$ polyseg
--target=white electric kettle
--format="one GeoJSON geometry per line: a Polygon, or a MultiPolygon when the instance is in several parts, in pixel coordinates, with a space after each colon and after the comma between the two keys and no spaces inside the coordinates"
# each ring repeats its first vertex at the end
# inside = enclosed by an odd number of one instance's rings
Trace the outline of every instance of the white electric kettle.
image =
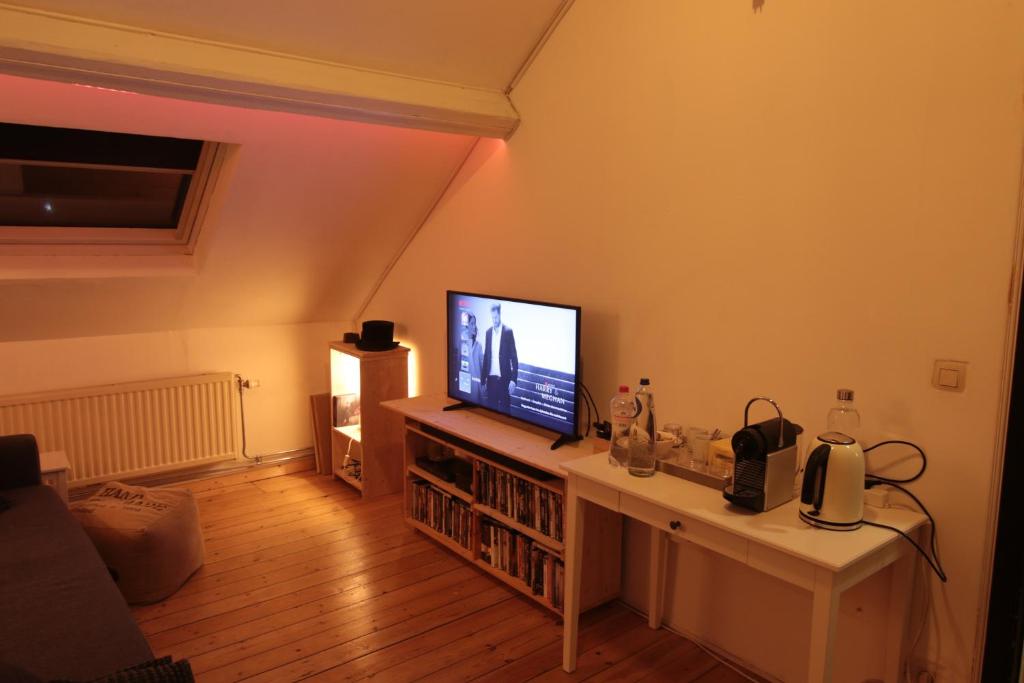
{"type": "Polygon", "coordinates": [[[805,468],[801,494],[800,518],[809,524],[828,529],[845,531],[857,529],[862,525],[865,473],[865,460],[863,450],[854,438],[838,432],[827,432],[817,436],[817,445],[809,455],[805,468]]]}

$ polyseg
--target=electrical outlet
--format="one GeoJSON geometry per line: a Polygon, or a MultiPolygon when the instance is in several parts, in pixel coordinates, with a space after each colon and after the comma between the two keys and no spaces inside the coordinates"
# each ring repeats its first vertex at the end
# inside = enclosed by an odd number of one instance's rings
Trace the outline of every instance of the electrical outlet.
{"type": "Polygon", "coordinates": [[[909,683],[958,683],[963,680],[967,680],[967,676],[962,674],[958,675],[936,662],[927,660],[923,657],[912,657],[909,669],[909,683]]]}

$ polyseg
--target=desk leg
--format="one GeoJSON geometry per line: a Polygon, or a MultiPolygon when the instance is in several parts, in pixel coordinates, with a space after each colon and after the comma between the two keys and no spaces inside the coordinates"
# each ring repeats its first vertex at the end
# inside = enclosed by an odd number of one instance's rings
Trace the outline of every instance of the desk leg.
{"type": "Polygon", "coordinates": [[[820,569],[815,572],[815,583],[813,596],[808,677],[808,683],[828,683],[832,677],[832,668],[840,592],[834,581],[834,575],[830,572],[820,569]]]}
{"type": "Polygon", "coordinates": [[[583,500],[577,496],[577,475],[569,474],[566,487],[565,579],[566,579],[563,613],[563,670],[572,673],[576,667],[582,565],[584,524],[583,500]]]}
{"type": "MultiPolygon", "coordinates": [[[[885,681],[902,681],[902,669],[904,662],[905,634],[913,588],[913,574],[917,557],[912,547],[907,544],[908,551],[891,565],[891,570],[887,622],[885,670],[885,681]]],[[[911,535],[917,535],[916,541],[920,538],[920,533],[911,535]]]]}
{"type": "Polygon", "coordinates": [[[648,607],[649,611],[649,627],[653,629],[660,628],[663,617],[664,589],[665,579],[665,565],[667,560],[666,543],[666,534],[658,528],[652,525],[650,529],[650,574],[648,607]]]}

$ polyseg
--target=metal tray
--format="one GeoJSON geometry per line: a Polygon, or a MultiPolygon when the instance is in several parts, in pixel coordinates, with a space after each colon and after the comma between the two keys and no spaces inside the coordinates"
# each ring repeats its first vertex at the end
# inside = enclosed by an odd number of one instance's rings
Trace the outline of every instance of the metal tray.
{"type": "Polygon", "coordinates": [[[655,469],[668,475],[680,478],[721,491],[731,482],[731,477],[720,476],[706,472],[691,469],[674,460],[657,460],[655,469]]]}

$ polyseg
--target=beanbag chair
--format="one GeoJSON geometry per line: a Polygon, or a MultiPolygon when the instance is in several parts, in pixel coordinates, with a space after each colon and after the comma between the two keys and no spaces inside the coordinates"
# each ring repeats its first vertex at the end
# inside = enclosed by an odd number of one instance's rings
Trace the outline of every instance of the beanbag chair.
{"type": "Polygon", "coordinates": [[[100,555],[111,570],[117,584],[128,603],[146,603],[160,601],[177,591],[204,562],[204,549],[197,506],[190,491],[182,489],[157,489],[112,482],[104,485],[88,500],[69,506],[95,545],[100,555]]]}

